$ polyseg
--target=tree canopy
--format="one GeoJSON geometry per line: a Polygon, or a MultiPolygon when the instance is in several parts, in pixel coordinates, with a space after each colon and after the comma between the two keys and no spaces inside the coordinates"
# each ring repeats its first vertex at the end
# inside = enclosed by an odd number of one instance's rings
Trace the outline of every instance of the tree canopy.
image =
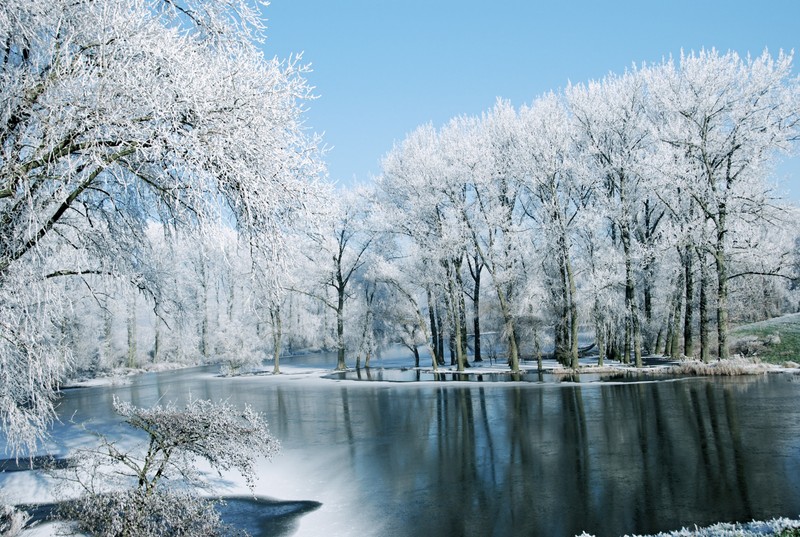
{"type": "Polygon", "coordinates": [[[50,396],[70,356],[58,323],[68,305],[54,290],[52,279],[77,276],[91,287],[93,276],[122,279],[158,298],[159,288],[154,282],[153,257],[144,234],[151,221],[163,223],[167,232],[173,228],[203,229],[220,221],[234,224],[249,247],[267,259],[276,259],[282,231],[296,215],[308,213],[316,188],[313,181],[322,170],[316,140],[302,128],[303,102],[312,97],[298,60],[266,59],[258,46],[264,34],[259,4],[237,0],[149,0],[94,2],[34,2],[11,0],[0,8],[0,269],[0,419],[11,442],[30,446],[51,414],[50,396]]]}

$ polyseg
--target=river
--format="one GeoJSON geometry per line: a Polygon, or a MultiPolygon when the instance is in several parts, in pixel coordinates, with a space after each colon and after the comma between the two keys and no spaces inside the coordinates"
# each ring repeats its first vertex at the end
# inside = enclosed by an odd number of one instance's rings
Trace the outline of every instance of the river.
{"type": "MultiPolygon", "coordinates": [[[[487,536],[491,535],[574,536],[586,531],[599,537],[649,533],[723,521],[744,521],[800,514],[800,377],[781,374],[727,378],[697,378],[648,382],[600,383],[391,383],[323,379],[291,370],[289,375],[220,378],[207,368],[140,375],[127,385],[66,390],[58,410],[63,422],[55,427],[52,450],[65,452],[90,438],[68,420],[126,439],[110,409],[113,394],[142,407],[184,397],[227,399],[234,404],[248,403],[265,414],[283,450],[274,460],[260,464],[256,494],[284,500],[321,501],[321,507],[288,525],[282,533],[315,536],[487,536]]],[[[246,492],[237,481],[224,476],[220,489],[231,495],[246,492]]],[[[3,476],[4,484],[14,490],[14,476],[3,476]]]]}

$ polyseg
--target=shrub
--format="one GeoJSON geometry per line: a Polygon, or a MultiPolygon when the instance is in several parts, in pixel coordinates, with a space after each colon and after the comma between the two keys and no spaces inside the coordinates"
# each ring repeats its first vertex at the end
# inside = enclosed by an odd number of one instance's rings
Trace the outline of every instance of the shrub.
{"type": "Polygon", "coordinates": [[[30,517],[27,513],[18,510],[12,506],[4,505],[0,505],[0,536],[5,537],[13,537],[19,534],[30,517]]]}
{"type": "Polygon", "coordinates": [[[61,516],[76,521],[75,528],[78,532],[100,537],[214,537],[233,534],[232,529],[225,526],[212,502],[203,499],[192,493],[161,488],[148,492],[139,488],[109,493],[89,493],[75,501],[66,503],[61,510],[61,516]]]}
{"type": "Polygon", "coordinates": [[[215,470],[235,470],[243,476],[251,490],[255,480],[255,460],[261,456],[271,457],[280,445],[271,435],[263,416],[247,406],[241,411],[225,402],[190,400],[184,408],[177,408],[173,403],[146,409],[123,402],[114,397],[114,409],[125,418],[126,425],[147,432],[149,442],[139,450],[125,451],[102,435],[99,448],[81,450],[74,459],[79,462],[62,475],[66,482],[77,484],[83,493],[78,499],[64,502],[60,515],[77,522],[75,530],[101,536],[140,537],[161,536],[213,536],[231,533],[224,529],[212,502],[199,497],[195,491],[198,487],[209,488],[208,482],[194,470],[196,458],[205,459],[215,470]]]}

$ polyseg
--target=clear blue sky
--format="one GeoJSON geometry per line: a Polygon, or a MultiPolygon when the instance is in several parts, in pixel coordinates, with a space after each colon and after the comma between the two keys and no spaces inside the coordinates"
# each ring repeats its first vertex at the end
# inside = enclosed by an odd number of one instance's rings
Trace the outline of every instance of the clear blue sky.
{"type": "MultiPolygon", "coordinates": [[[[564,0],[557,2],[510,0],[479,1],[431,0],[384,1],[380,0],[273,0],[265,12],[268,22],[267,55],[282,58],[301,51],[313,70],[309,77],[319,98],[311,103],[306,122],[312,130],[324,134],[325,143],[331,147],[327,159],[331,179],[340,183],[365,182],[380,172],[380,158],[409,132],[426,121],[438,126],[457,114],[478,114],[492,106],[498,96],[510,100],[515,105],[528,103],[541,93],[562,88],[568,83],[602,78],[608,72],[621,72],[634,63],[651,62],[685,51],[713,48],[758,56],[766,47],[772,53],[796,50],[795,72],[800,72],[800,0],[729,1],[606,1],[564,0]]],[[[793,198],[800,201],[800,173],[788,184],[793,198]]],[[[795,158],[780,169],[783,175],[800,172],[795,158]]]]}

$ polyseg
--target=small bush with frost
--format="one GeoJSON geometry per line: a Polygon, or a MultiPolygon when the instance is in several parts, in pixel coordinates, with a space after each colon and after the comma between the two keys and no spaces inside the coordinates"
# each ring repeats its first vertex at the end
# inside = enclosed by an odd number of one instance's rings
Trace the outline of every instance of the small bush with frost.
{"type": "Polygon", "coordinates": [[[28,514],[11,506],[0,504],[0,537],[13,537],[19,534],[30,517],[28,514]]]}
{"type": "MultiPolygon", "coordinates": [[[[651,536],[635,535],[625,535],[625,537],[765,537],[769,536],[780,537],[792,537],[800,535],[800,520],[783,518],[779,518],[768,521],[757,521],[741,524],[722,523],[703,528],[688,529],[684,528],[678,531],[659,533],[651,536]]],[[[583,532],[579,537],[595,537],[589,533],[583,532]]]]}
{"type": "Polygon", "coordinates": [[[139,408],[115,398],[113,404],[117,413],[124,417],[126,425],[147,433],[147,443],[138,450],[126,451],[106,437],[100,437],[100,447],[81,451],[75,458],[79,463],[62,476],[70,483],[78,484],[82,493],[79,498],[64,502],[61,515],[76,522],[74,530],[99,536],[151,537],[162,536],[216,536],[231,533],[229,528],[224,528],[218,513],[211,502],[198,496],[198,488],[211,488],[209,480],[195,469],[196,460],[203,459],[216,471],[234,470],[241,474],[250,488],[254,485],[256,459],[263,456],[270,458],[279,448],[277,440],[270,434],[264,417],[247,405],[242,411],[227,403],[193,399],[180,409],[172,403],[147,409],[139,408]]]}
{"type": "Polygon", "coordinates": [[[717,376],[728,376],[762,374],[766,373],[773,367],[768,364],[764,364],[758,358],[749,358],[740,356],[736,356],[731,358],[707,363],[696,360],[687,360],[672,368],[671,372],[675,374],[684,375],[717,376]]]}

